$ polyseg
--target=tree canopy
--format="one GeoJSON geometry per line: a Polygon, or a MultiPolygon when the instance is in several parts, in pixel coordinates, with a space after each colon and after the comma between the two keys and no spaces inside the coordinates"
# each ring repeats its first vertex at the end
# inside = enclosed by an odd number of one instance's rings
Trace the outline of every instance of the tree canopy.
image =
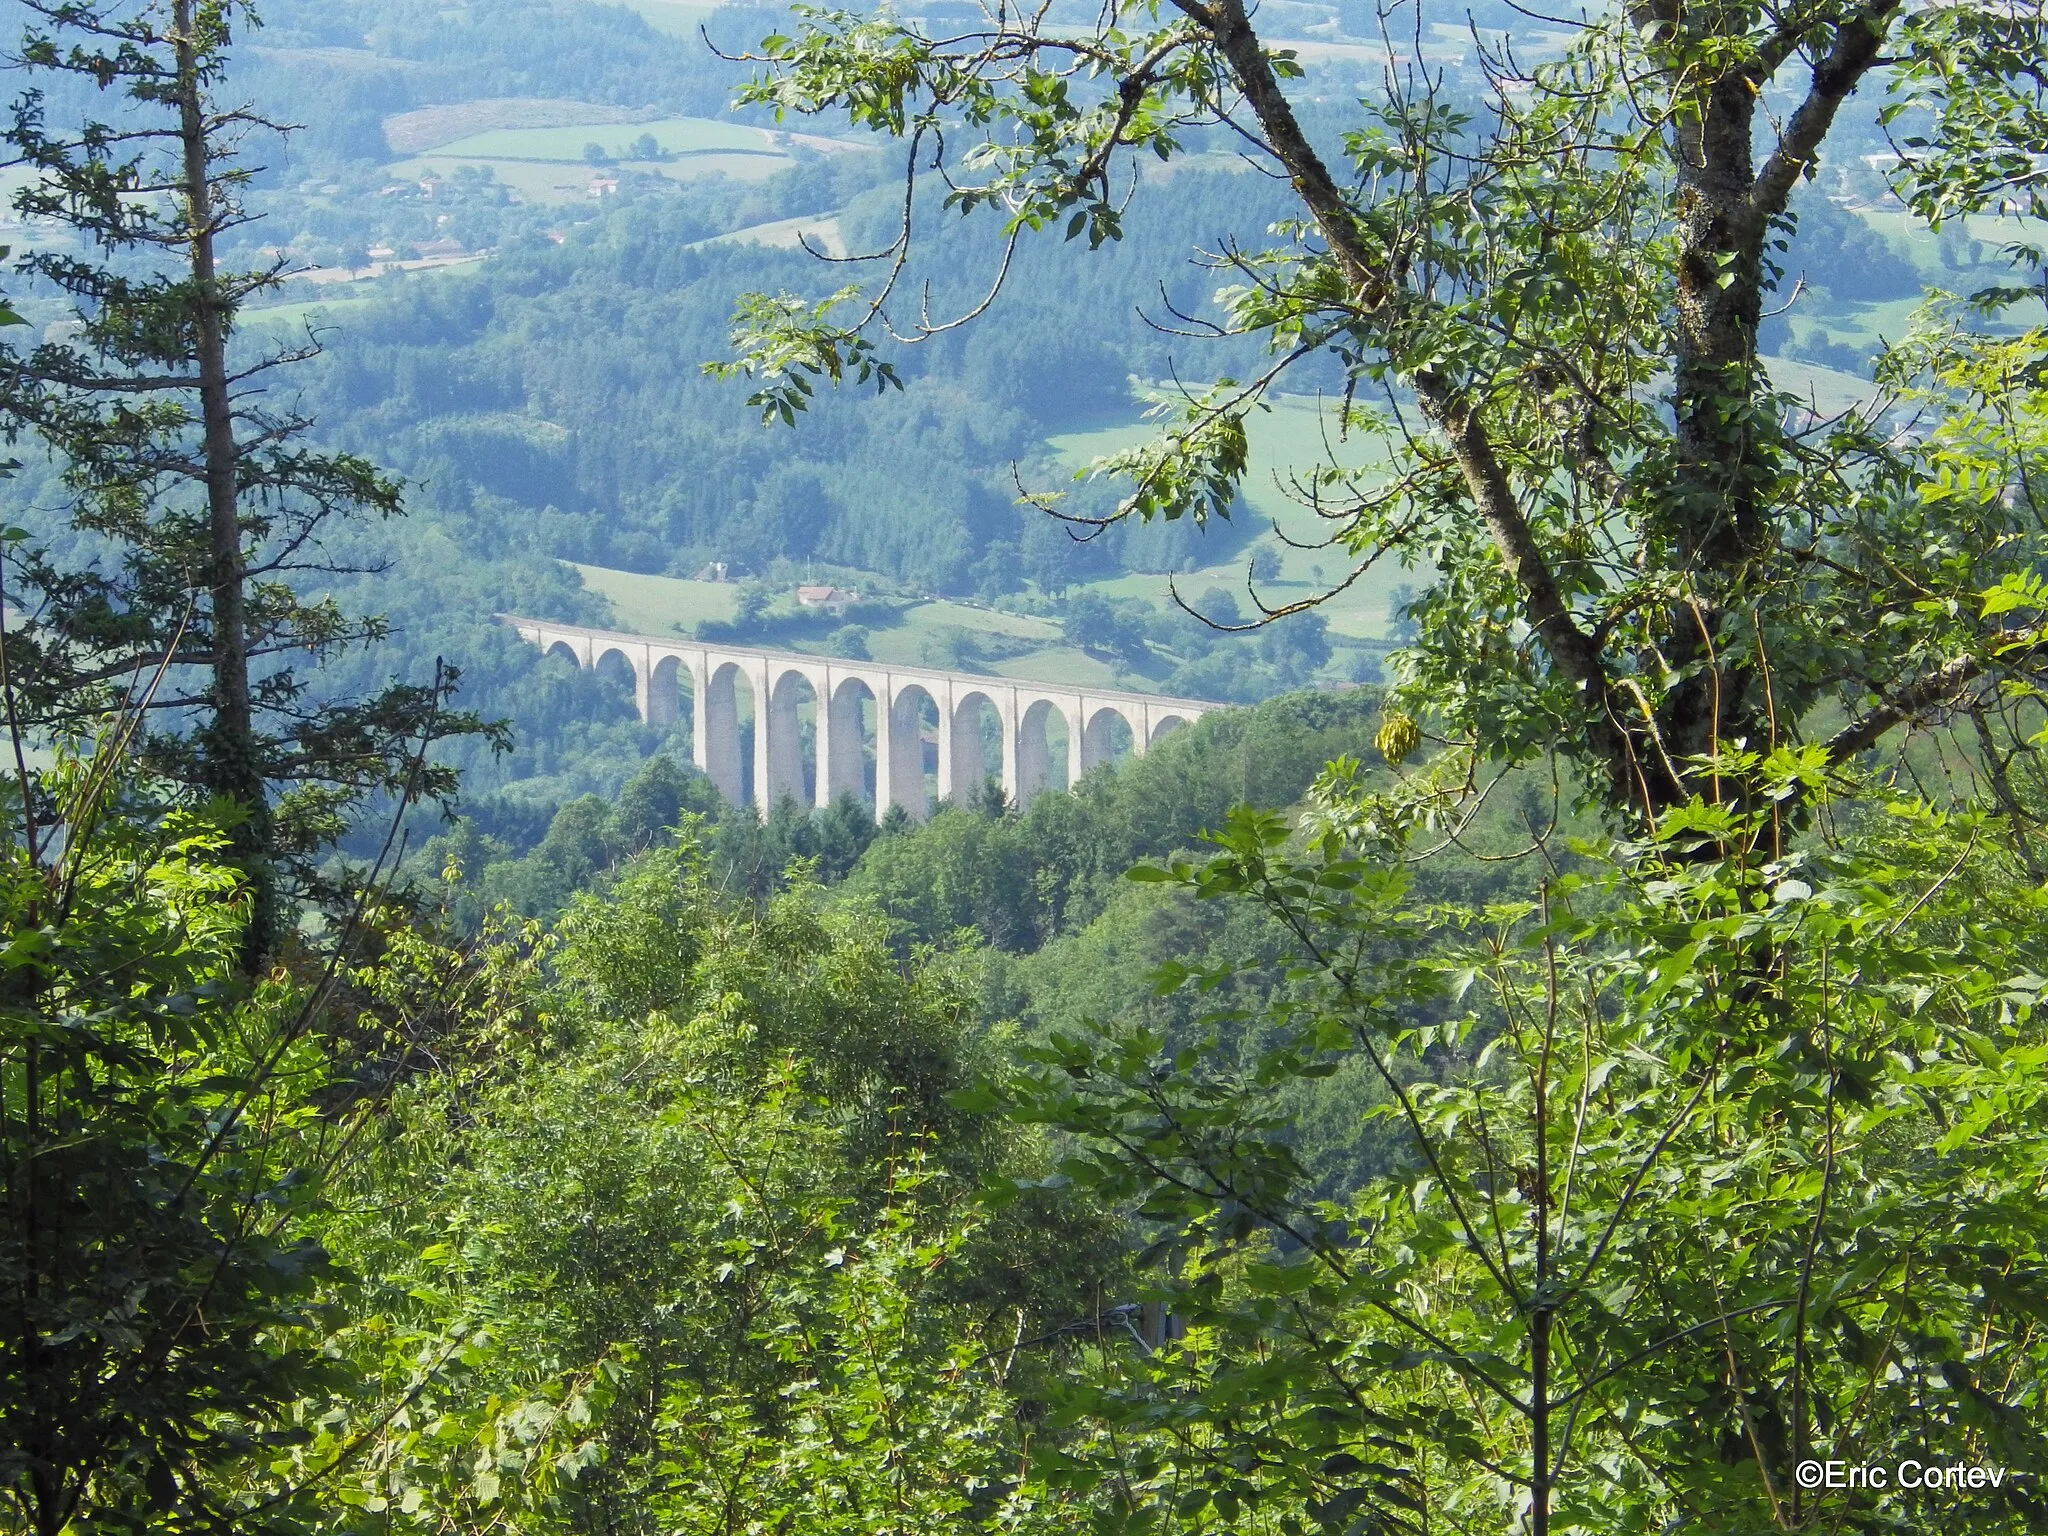
{"type": "MultiPolygon", "coordinates": [[[[1456,91],[1417,53],[1434,20],[1428,5],[1382,7],[1385,80],[1340,127],[1288,94],[1301,69],[1238,0],[1108,7],[1085,29],[1046,14],[1002,12],[955,25],[800,8],[796,24],[758,47],[759,74],[740,99],[790,114],[829,112],[906,146],[906,215],[875,259],[884,270],[819,304],[760,295],[742,307],[728,367],[758,384],[756,400],[789,419],[811,388],[809,380],[876,377],[893,367],[889,334],[917,341],[976,319],[981,306],[914,319],[899,289],[923,227],[910,211],[920,192],[1002,220],[1006,251],[1056,229],[1092,251],[1119,239],[1129,208],[1149,196],[1143,169],[1217,133],[1292,191],[1292,215],[1264,248],[1224,242],[1212,257],[1226,320],[1178,321],[1264,342],[1265,360],[1244,378],[1225,377],[1170,398],[1152,444],[1109,458],[1097,470],[1127,489],[1115,508],[1084,525],[1225,517],[1245,471],[1247,413],[1258,410],[1294,369],[1339,364],[1344,430],[1384,441],[1363,471],[1334,461],[1301,494],[1329,520],[1330,538],[1357,563],[1427,558],[1439,575],[1414,610],[1404,698],[1474,753],[1511,762],[1556,748],[1581,763],[1594,794],[1642,826],[1702,791],[1744,799],[1755,791],[1711,765],[1723,745],[1811,738],[1839,763],[1900,724],[1954,711],[1992,714],[2033,682],[2032,648],[2010,643],[1979,594],[2001,572],[2037,559],[2041,531],[2031,495],[2007,496],[2039,422],[2006,415],[1978,443],[2006,472],[1962,492],[1940,449],[1883,427],[1880,408],[1817,419],[1772,380],[1757,348],[1766,310],[1795,302],[1781,256],[1815,193],[1805,193],[1858,90],[1883,92],[1882,118],[1903,149],[1896,185],[1914,214],[1935,226],[1987,209],[2039,213],[2041,18],[2015,4],[1832,0],[1818,5],[1640,3],[1560,23],[1555,56],[1523,65],[1521,49],[1474,32],[1485,85],[1456,91]]],[[[1885,376],[1901,390],[1947,350],[1947,376],[1989,430],[1965,335],[1898,348],[1885,376]]],[[[2030,282],[2039,254],[2021,244],[2014,257],[2030,282]]]]}

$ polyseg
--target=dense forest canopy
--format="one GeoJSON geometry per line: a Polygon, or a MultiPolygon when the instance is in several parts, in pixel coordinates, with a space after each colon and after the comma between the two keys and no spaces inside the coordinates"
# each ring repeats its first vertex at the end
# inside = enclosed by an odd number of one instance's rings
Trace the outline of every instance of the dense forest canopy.
{"type": "Polygon", "coordinates": [[[13,448],[0,541],[0,1532],[39,1536],[673,1536],[1397,1536],[2039,1530],[2048,1519],[2048,959],[2041,453],[2048,447],[2043,20],[2006,0],[1673,4],[1544,19],[1506,1],[876,10],[483,0],[13,0],[0,414],[13,448]],[[1231,705],[1018,804],[991,778],[918,818],[855,787],[822,806],[732,804],[693,763],[692,723],[644,723],[623,669],[540,655],[499,620],[507,612],[1000,676],[1179,692],[1231,705]]]}

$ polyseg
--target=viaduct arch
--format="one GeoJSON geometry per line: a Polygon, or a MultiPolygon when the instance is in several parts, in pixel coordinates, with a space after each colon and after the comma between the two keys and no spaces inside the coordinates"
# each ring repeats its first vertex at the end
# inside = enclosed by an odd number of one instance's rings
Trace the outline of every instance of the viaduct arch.
{"type": "Polygon", "coordinates": [[[1048,727],[1055,716],[1065,725],[1067,783],[1111,757],[1126,731],[1131,754],[1141,754],[1167,733],[1220,706],[1198,701],[637,635],[500,615],[528,643],[591,671],[615,655],[632,670],[638,714],[650,725],[674,724],[680,717],[682,684],[687,680],[691,702],[693,758],[730,802],[766,808],[788,794],[823,808],[844,791],[865,791],[866,714],[873,717],[876,813],[897,805],[918,820],[928,815],[924,754],[927,705],[936,715],[936,789],[942,801],[977,784],[984,778],[983,721],[992,711],[1001,745],[1000,782],[1006,797],[1024,804],[1053,781],[1048,727]],[[744,696],[754,723],[751,783],[743,783],[740,704],[744,696]],[[810,753],[806,754],[800,708],[812,704],[810,753]]]}

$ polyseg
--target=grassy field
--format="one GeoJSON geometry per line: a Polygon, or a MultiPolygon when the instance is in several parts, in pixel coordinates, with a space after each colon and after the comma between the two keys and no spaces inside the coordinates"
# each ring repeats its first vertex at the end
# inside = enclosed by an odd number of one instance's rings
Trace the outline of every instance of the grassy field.
{"type": "Polygon", "coordinates": [[[556,126],[494,128],[464,137],[388,167],[395,178],[416,180],[433,174],[447,179],[463,164],[485,169],[530,203],[546,205],[588,201],[593,179],[621,171],[658,175],[681,182],[721,175],[741,181],[763,180],[793,163],[785,148],[794,140],[820,147],[834,142],[788,135],[717,120],[679,117],[646,122],[598,122],[556,126]],[[633,160],[624,157],[641,136],[652,136],[668,159],[633,160]],[[583,158],[586,145],[599,144],[613,163],[594,167],[583,158]]]}
{"type": "Polygon", "coordinates": [[[988,670],[1000,676],[1046,682],[1114,686],[1115,671],[1110,665],[1062,644],[1060,626],[1052,621],[936,599],[906,607],[893,625],[871,627],[868,646],[875,660],[906,666],[934,666],[944,670],[988,670]],[[962,663],[954,658],[962,636],[969,647],[980,646],[989,653],[1015,651],[1010,655],[993,654],[983,661],[962,663]]]}
{"type": "Polygon", "coordinates": [[[611,601],[619,627],[627,631],[657,635],[692,632],[699,621],[731,621],[736,611],[737,587],[727,583],[701,582],[641,574],[570,562],[587,587],[611,601]]]}
{"type": "MultiPolygon", "coordinates": [[[[1915,215],[1900,206],[1860,211],[1860,217],[1894,242],[1906,247],[1916,262],[1932,274],[1941,270],[1939,237],[1915,215]]],[[[2026,233],[2026,221],[2016,218],[2001,218],[1995,215],[1970,215],[1964,221],[1970,236],[1993,249],[2026,233]]]]}
{"type": "Polygon", "coordinates": [[[369,302],[368,295],[343,299],[324,298],[296,301],[243,311],[237,322],[240,329],[245,330],[258,326],[273,328],[297,328],[309,321],[319,324],[346,319],[348,312],[369,302]]]}
{"type": "Polygon", "coordinates": [[[1871,380],[1810,363],[1779,356],[1765,356],[1763,360],[1775,385],[1811,402],[1813,409],[1823,416],[1838,415],[1870,399],[1877,390],[1871,380]]]}
{"type": "Polygon", "coordinates": [[[1145,691],[1127,679],[1119,680],[1114,668],[1100,659],[1072,647],[1056,646],[1027,656],[996,663],[993,669],[998,675],[1016,680],[1119,689],[1123,691],[1145,691]]]}
{"type": "Polygon", "coordinates": [[[709,119],[681,117],[642,123],[601,123],[525,128],[499,128],[476,133],[437,147],[434,154],[461,157],[526,159],[583,163],[586,144],[597,143],[614,159],[625,157],[629,145],[643,136],[653,136],[663,153],[683,155],[710,152],[776,153],[768,131],[739,124],[709,119]]]}
{"type": "MultiPolygon", "coordinates": [[[[960,635],[996,643],[989,648],[1017,651],[986,664],[992,673],[1013,679],[1115,687],[1115,672],[1108,664],[1062,644],[1059,625],[1049,620],[1000,612],[939,599],[905,606],[894,623],[870,625],[869,651],[876,661],[902,666],[936,666],[947,671],[960,668],[951,658],[960,635]]],[[[699,622],[733,618],[738,590],[737,585],[684,580],[572,563],[587,588],[608,598],[620,628],[649,635],[690,634],[699,622]]],[[[823,654],[822,640],[804,639],[789,647],[823,654]]]]}
{"type": "Polygon", "coordinates": [[[381,126],[385,141],[395,155],[404,156],[431,152],[456,141],[494,129],[618,124],[648,120],[661,114],[566,98],[502,97],[476,99],[415,109],[383,118],[381,126]]]}
{"type": "MultiPolygon", "coordinates": [[[[386,168],[395,179],[449,178],[462,166],[485,170],[527,202],[543,206],[591,201],[593,180],[621,173],[656,175],[683,183],[719,175],[739,182],[763,180],[790,166],[797,148],[829,154],[860,147],[848,141],[697,117],[646,118],[628,111],[554,99],[499,98],[422,110],[385,119],[385,135],[400,156],[386,168]],[[648,137],[659,147],[651,158],[631,159],[633,145],[648,137]],[[608,158],[595,166],[584,157],[593,143],[608,158]]],[[[795,227],[759,230],[757,244],[795,244],[795,227]]]]}
{"type": "Polygon", "coordinates": [[[1924,300],[1919,297],[1908,297],[1877,303],[1844,304],[1825,316],[1806,314],[1795,308],[1795,330],[1801,324],[1820,324],[1833,340],[1854,346],[1874,355],[1881,340],[1905,335],[1912,314],[1924,300]]]}
{"type": "MultiPolygon", "coordinates": [[[[582,163],[488,159],[461,159],[436,154],[407,161],[388,167],[395,178],[414,180],[430,175],[451,179],[458,167],[466,165],[490,171],[497,181],[534,205],[552,205],[590,201],[589,186],[600,170],[582,163]]],[[[688,181],[722,175],[737,181],[760,181],[787,167],[792,162],[785,156],[753,153],[710,153],[667,162],[629,162],[603,168],[603,174],[622,170],[655,174],[677,181],[688,181]]]]}
{"type": "Polygon", "coordinates": [[[693,248],[727,244],[749,244],[772,248],[796,249],[807,243],[810,249],[843,258],[849,253],[837,218],[832,213],[791,218],[747,227],[693,243],[693,248]]]}
{"type": "Polygon", "coordinates": [[[1061,632],[1059,624],[1049,619],[1010,613],[943,600],[935,600],[915,605],[905,610],[903,627],[915,631],[929,632],[942,627],[962,628],[968,631],[1042,643],[1056,643],[1061,632]]]}
{"type": "MultiPolygon", "coordinates": [[[[1281,397],[1270,412],[1255,413],[1247,423],[1252,448],[1243,499],[1261,532],[1253,547],[1273,549],[1281,560],[1281,578],[1259,589],[1269,605],[1295,600],[1332,585],[1350,568],[1351,557],[1342,549],[1296,549],[1274,535],[1274,523],[1298,544],[1328,539],[1332,527],[1288,494],[1289,477],[1325,460],[1330,452],[1350,467],[1368,466],[1381,450],[1377,440],[1335,441],[1332,417],[1321,402],[1305,397],[1281,397]]],[[[1388,629],[1390,592],[1401,584],[1419,585],[1424,576],[1385,558],[1322,610],[1334,633],[1362,639],[1383,639],[1388,629]]],[[[1061,456],[1077,468],[1093,458],[1145,440],[1152,430],[1141,423],[1055,437],[1050,443],[1061,456]]],[[[1238,595],[1242,607],[1248,551],[1175,578],[1179,590],[1192,600],[1209,586],[1222,586],[1238,595]]],[[[1094,585],[1106,595],[1171,602],[1165,575],[1131,574],[1094,585]]]]}
{"type": "Polygon", "coordinates": [[[314,296],[294,298],[282,303],[244,310],[238,320],[239,325],[296,326],[308,320],[344,320],[352,308],[366,304],[392,291],[392,284],[459,281],[482,266],[480,261],[466,261],[459,264],[440,265],[377,276],[365,276],[349,283],[308,284],[288,285],[283,292],[304,294],[314,289],[314,296]]]}

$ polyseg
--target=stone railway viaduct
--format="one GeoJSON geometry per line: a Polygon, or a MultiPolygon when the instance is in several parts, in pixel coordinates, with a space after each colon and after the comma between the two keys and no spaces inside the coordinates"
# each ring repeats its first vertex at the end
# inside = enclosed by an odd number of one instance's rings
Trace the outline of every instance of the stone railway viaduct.
{"type": "Polygon", "coordinates": [[[500,615],[526,642],[592,671],[616,655],[631,671],[640,718],[652,725],[671,725],[680,718],[682,683],[690,688],[693,758],[730,802],[770,807],[786,794],[803,801],[806,791],[799,709],[807,694],[814,707],[814,803],[822,808],[844,791],[866,794],[864,704],[873,706],[876,810],[899,806],[919,820],[929,813],[924,764],[924,707],[928,701],[937,716],[937,796],[942,801],[984,780],[982,712],[992,709],[1001,733],[1001,787],[1008,798],[1021,805],[1052,783],[1047,723],[1055,711],[1066,727],[1066,783],[1115,755],[1117,721],[1128,727],[1130,751],[1141,754],[1163,735],[1220,706],[1196,701],[638,635],[500,615]],[[739,695],[746,689],[755,726],[752,785],[743,781],[739,695]]]}

